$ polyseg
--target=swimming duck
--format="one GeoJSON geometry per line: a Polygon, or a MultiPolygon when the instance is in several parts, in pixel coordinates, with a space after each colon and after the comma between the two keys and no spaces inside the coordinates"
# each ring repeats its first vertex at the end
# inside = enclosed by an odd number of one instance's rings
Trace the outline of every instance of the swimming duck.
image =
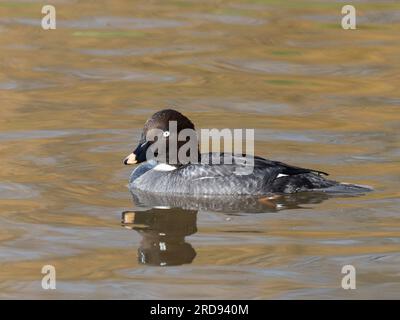
{"type": "MultiPolygon", "coordinates": [[[[171,139],[169,126],[171,121],[176,123],[178,135],[182,130],[189,129],[194,130],[195,126],[188,118],[178,111],[170,109],[166,109],[155,113],[145,124],[139,143],[135,150],[123,160],[125,165],[139,164],[132,172],[129,181],[130,190],[137,190],[154,193],[180,195],[228,195],[232,196],[239,195],[266,195],[271,193],[286,194],[309,191],[340,193],[363,193],[371,190],[369,187],[338,182],[324,178],[329,174],[318,170],[308,169],[290,165],[277,161],[268,160],[257,156],[252,157],[252,171],[247,174],[241,173],[241,169],[248,165],[248,156],[244,154],[211,153],[203,154],[198,153],[193,157],[197,160],[186,163],[171,161],[169,144],[171,139]],[[166,143],[166,149],[159,148],[153,152],[154,157],[149,158],[149,149],[159,139],[164,139],[166,143]],[[154,139],[148,139],[148,133],[152,130],[158,130],[161,134],[154,139]],[[215,164],[215,157],[221,157],[220,164],[215,164]],[[231,157],[231,164],[224,161],[227,156],[231,157]]],[[[176,142],[178,152],[188,140],[176,142]]]]}

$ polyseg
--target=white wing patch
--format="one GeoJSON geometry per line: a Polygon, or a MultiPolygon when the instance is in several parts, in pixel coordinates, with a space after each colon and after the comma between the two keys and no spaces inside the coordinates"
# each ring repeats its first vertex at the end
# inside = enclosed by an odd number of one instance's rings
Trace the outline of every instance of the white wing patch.
{"type": "Polygon", "coordinates": [[[278,173],[277,178],[288,176],[287,174],[279,174],[278,173]]]}
{"type": "Polygon", "coordinates": [[[166,164],[162,163],[160,164],[159,164],[153,168],[153,170],[160,171],[171,171],[176,170],[176,167],[166,164]]]}

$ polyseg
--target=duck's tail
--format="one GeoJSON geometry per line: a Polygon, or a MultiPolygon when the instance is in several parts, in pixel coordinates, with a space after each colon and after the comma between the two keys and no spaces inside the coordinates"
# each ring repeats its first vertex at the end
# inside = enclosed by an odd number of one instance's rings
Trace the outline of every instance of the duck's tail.
{"type": "Polygon", "coordinates": [[[352,184],[343,182],[342,183],[338,182],[326,188],[320,188],[315,191],[320,191],[329,193],[344,194],[362,194],[373,191],[374,190],[371,186],[365,185],[352,184]]]}
{"type": "Polygon", "coordinates": [[[313,192],[321,192],[335,194],[357,195],[372,191],[373,187],[348,183],[343,183],[327,179],[320,174],[314,173],[303,173],[290,176],[287,176],[274,180],[271,190],[277,193],[291,193],[312,191],[313,192]]]}

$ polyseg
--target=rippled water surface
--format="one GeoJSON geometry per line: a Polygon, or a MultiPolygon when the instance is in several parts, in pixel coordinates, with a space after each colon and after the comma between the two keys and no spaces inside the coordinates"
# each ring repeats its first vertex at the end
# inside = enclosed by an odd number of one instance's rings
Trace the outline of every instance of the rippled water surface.
{"type": "Polygon", "coordinates": [[[43,31],[40,26],[42,1],[0,1],[0,227],[0,298],[325,298],[400,298],[400,168],[400,75],[400,3],[396,1],[357,1],[358,29],[344,31],[340,26],[342,1],[238,1],[53,1],[57,11],[57,30],[43,31]],[[166,106],[173,106],[190,117],[199,128],[256,128],[256,153],[261,156],[330,172],[333,179],[374,186],[375,191],[360,197],[301,196],[296,199],[281,199],[279,203],[255,203],[247,199],[233,205],[225,199],[214,201],[190,199],[170,210],[162,209],[162,199],[145,198],[143,207],[134,202],[126,186],[131,168],[122,166],[122,160],[134,147],[144,121],[154,112],[166,106]],[[55,265],[57,273],[57,290],[41,289],[41,267],[47,264],[55,265]],[[348,264],[355,266],[357,273],[357,290],[343,290],[341,268],[348,264]]]}

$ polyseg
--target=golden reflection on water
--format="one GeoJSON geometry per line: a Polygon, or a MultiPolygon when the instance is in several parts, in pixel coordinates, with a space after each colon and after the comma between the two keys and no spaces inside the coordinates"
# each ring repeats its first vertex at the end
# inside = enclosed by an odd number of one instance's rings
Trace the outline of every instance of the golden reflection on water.
{"type": "Polygon", "coordinates": [[[57,2],[57,31],[43,31],[40,27],[40,2],[0,1],[0,95],[1,101],[0,134],[0,298],[81,298],[396,298],[400,291],[398,277],[400,245],[399,192],[400,54],[400,5],[397,1],[377,2],[357,2],[358,30],[348,31],[340,29],[341,3],[326,1],[232,1],[135,1],[57,2]],[[121,165],[121,159],[134,146],[143,123],[151,113],[167,105],[174,106],[189,116],[199,128],[255,128],[257,155],[330,172],[334,179],[375,186],[376,191],[361,197],[327,199],[303,205],[299,209],[249,214],[247,208],[233,214],[203,208],[192,214],[191,229],[174,228],[178,222],[165,221],[157,214],[149,229],[128,230],[120,226],[121,212],[137,210],[126,187],[129,170],[121,165]],[[340,289],[341,267],[346,264],[354,264],[358,273],[357,291],[350,292],[340,289]],[[40,289],[41,266],[52,263],[57,269],[57,290],[49,292],[40,289]],[[150,250],[166,238],[174,250],[163,253],[150,250]],[[164,269],[155,265],[166,262],[164,269]]]}

